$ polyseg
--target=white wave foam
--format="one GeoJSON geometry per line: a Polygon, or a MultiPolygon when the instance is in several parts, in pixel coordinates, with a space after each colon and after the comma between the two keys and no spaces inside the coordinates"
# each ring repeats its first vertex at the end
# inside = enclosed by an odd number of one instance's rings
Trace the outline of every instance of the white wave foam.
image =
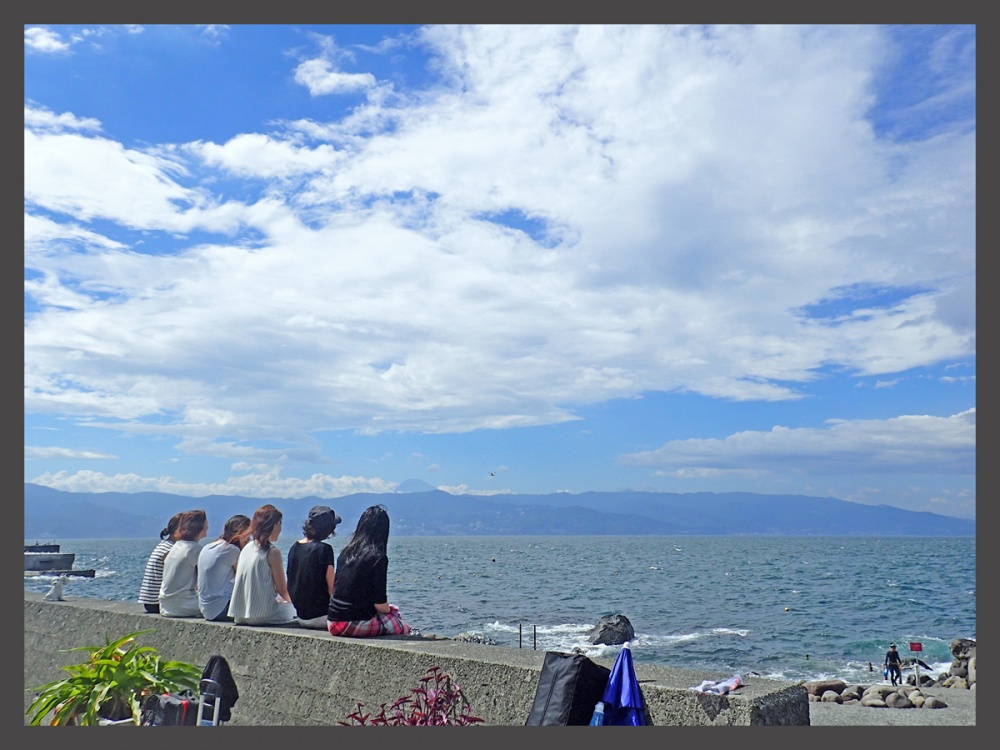
{"type": "Polygon", "coordinates": [[[746,629],[732,629],[722,627],[724,628],[715,628],[710,631],[714,634],[723,635],[737,635],[741,637],[746,637],[750,631],[746,629]]]}

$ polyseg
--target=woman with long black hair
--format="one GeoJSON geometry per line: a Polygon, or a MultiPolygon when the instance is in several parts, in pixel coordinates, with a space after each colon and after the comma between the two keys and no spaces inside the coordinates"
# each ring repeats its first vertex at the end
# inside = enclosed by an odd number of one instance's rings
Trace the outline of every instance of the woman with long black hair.
{"type": "Polygon", "coordinates": [[[403,621],[396,606],[387,602],[387,545],[390,525],[387,511],[381,504],[367,508],[361,515],[354,533],[337,558],[334,590],[327,615],[329,632],[334,636],[367,637],[387,635],[408,635],[411,626],[403,621]]]}

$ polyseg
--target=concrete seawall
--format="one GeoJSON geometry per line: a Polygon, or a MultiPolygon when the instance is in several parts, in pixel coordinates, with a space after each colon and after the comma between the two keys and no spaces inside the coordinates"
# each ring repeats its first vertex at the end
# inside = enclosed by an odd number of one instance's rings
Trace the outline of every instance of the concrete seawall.
{"type": "MultiPolygon", "coordinates": [[[[386,637],[375,639],[332,638],[327,632],[294,628],[250,627],[192,619],[173,619],[147,614],[135,603],[73,598],[64,602],[46,602],[38,593],[24,592],[24,710],[35,697],[30,689],[67,675],[62,666],[82,662],[85,652],[63,652],[78,646],[99,645],[133,631],[155,629],[139,638],[139,644],[156,647],[164,657],[204,665],[212,654],[222,654],[230,664],[240,693],[230,725],[335,726],[362,701],[369,710],[408,694],[430,667],[438,666],[461,686],[475,713],[491,725],[523,726],[533,702],[544,652],[417,637],[386,637]]],[[[809,705],[805,688],[793,683],[750,677],[736,695],[718,696],[702,695],[687,689],[707,679],[724,679],[731,675],[660,667],[636,662],[636,670],[654,725],[809,725],[809,705]]],[[[610,668],[613,660],[595,660],[610,668]]]]}

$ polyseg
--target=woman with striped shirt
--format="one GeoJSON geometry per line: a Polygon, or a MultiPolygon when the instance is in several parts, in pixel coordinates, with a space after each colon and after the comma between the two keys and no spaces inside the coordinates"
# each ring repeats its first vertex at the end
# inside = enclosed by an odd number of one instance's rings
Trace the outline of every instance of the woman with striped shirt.
{"type": "Polygon", "coordinates": [[[237,625],[290,625],[296,622],[296,613],[288,592],[281,552],[274,544],[280,536],[282,525],[282,514],[274,505],[266,504],[255,511],[251,523],[250,530],[253,540],[244,546],[238,559],[230,604],[228,613],[237,625]]]}
{"type": "Polygon", "coordinates": [[[183,513],[177,513],[169,520],[167,525],[160,533],[160,541],[150,555],[147,561],[141,583],[138,601],[143,604],[146,612],[151,613],[159,613],[159,593],[162,581],[164,559],[176,540],[177,529],[183,513]]]}

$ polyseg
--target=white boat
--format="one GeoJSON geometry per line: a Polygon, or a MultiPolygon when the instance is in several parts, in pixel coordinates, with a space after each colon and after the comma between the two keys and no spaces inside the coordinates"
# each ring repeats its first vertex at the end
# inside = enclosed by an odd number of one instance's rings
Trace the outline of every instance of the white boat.
{"type": "Polygon", "coordinates": [[[59,570],[64,571],[72,569],[75,559],[75,553],[53,552],[36,552],[24,551],[24,571],[50,571],[59,570]]]}
{"type": "Polygon", "coordinates": [[[25,577],[34,576],[55,576],[94,577],[96,573],[95,569],[86,569],[74,570],[75,553],[60,552],[60,545],[54,543],[42,544],[36,544],[24,546],[24,573],[25,577]]]}

